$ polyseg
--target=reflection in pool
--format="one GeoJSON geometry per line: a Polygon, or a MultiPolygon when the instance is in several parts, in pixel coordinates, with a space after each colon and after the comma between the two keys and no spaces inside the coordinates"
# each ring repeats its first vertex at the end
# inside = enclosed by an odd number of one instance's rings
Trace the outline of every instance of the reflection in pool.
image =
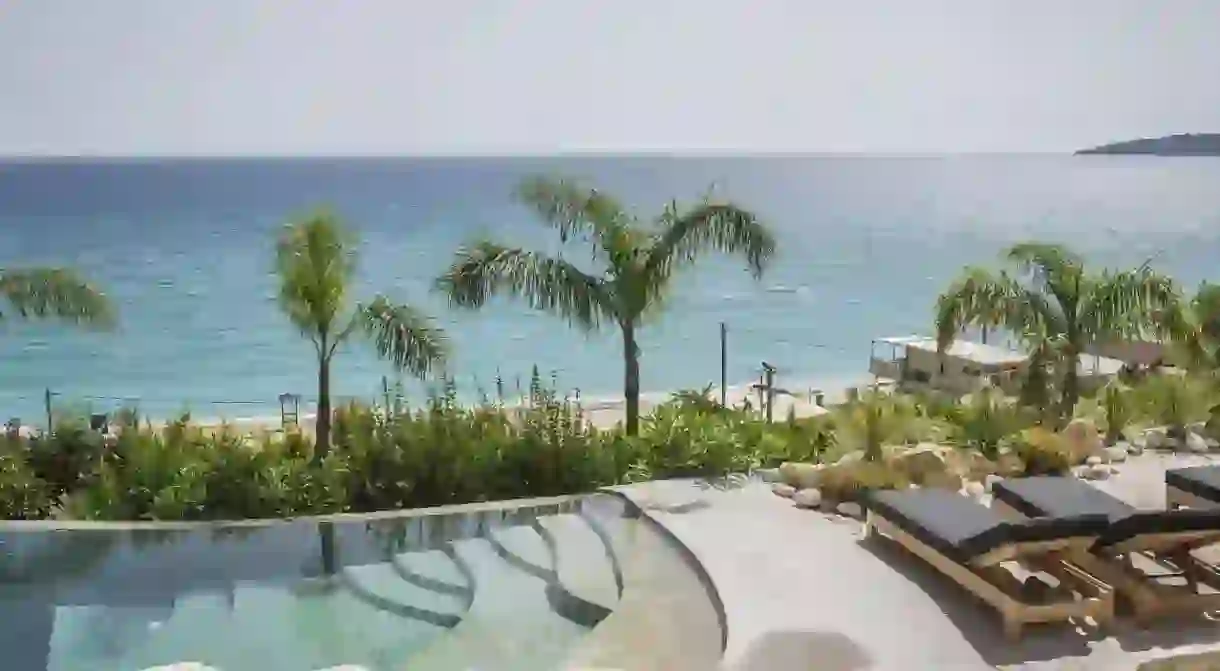
{"type": "MultiPolygon", "coordinates": [[[[255,524],[106,527],[83,525],[61,529],[0,526],[0,640],[5,669],[40,671],[131,671],[186,661],[199,662],[223,671],[308,671],[347,664],[372,669],[559,669],[574,657],[598,657],[580,643],[625,600],[623,557],[644,557],[642,542],[647,540],[649,562],[690,574],[675,551],[659,550],[655,531],[625,513],[624,503],[610,495],[555,500],[511,508],[486,508],[470,512],[427,511],[390,516],[305,519],[255,524]]],[[[710,603],[703,593],[697,621],[707,622],[710,603]]]]}

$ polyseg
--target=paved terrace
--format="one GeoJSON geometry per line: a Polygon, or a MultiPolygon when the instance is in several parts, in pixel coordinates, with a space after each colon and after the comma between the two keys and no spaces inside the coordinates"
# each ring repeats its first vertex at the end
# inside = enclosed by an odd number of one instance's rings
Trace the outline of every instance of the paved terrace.
{"type": "MultiPolygon", "coordinates": [[[[724,606],[728,635],[723,671],[767,671],[796,668],[835,671],[862,669],[1079,669],[1134,670],[1142,660],[1220,649],[1220,628],[1212,621],[1165,621],[1144,633],[1120,622],[1108,638],[1089,628],[1074,630],[1068,625],[1027,626],[1023,640],[1014,646],[1004,640],[997,614],[940,574],[884,538],[862,542],[861,523],[795,508],[790,500],[777,497],[762,483],[727,491],[707,490],[687,481],[643,483],[622,490],[685,544],[702,564],[717,589],[724,606]]],[[[1159,506],[1153,494],[1169,461],[1156,454],[1130,462],[1105,488],[1121,496],[1119,482],[1140,486],[1140,496],[1124,496],[1136,505],[1159,506]]]]}

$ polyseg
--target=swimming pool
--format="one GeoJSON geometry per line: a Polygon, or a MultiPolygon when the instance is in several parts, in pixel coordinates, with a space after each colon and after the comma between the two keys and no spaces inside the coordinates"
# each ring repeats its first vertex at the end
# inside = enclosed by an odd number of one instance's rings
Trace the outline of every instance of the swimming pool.
{"type": "Polygon", "coordinates": [[[197,662],[222,671],[312,671],[346,664],[375,671],[394,669],[528,670],[563,669],[578,664],[616,665],[620,668],[656,668],[674,654],[693,664],[718,658],[721,633],[713,600],[685,557],[654,527],[633,515],[630,505],[612,494],[366,515],[234,523],[57,524],[1,523],[0,529],[0,642],[6,669],[40,671],[132,671],[182,662],[197,662]]]}

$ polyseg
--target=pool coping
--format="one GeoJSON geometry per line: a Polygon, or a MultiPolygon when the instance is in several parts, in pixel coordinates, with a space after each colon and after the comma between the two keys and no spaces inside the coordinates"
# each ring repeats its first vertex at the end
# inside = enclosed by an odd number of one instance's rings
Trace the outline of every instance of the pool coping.
{"type": "Polygon", "coordinates": [[[728,618],[723,601],[713,579],[694,551],[663,523],[654,517],[629,494],[631,485],[612,488],[605,488],[599,491],[613,496],[624,502],[634,518],[645,521],[649,526],[665,539],[700,582],[714,609],[720,632],[719,652],[721,656],[727,651],[729,636],[728,618]]]}
{"type": "Polygon", "coordinates": [[[285,517],[178,521],[174,520],[131,520],[117,521],[95,520],[0,520],[0,532],[14,531],[99,530],[194,530],[219,528],[271,526],[309,521],[338,523],[483,513],[526,508],[559,506],[580,501],[604,491],[599,490],[580,494],[447,505],[430,507],[377,511],[362,513],[336,513],[321,515],[305,515],[285,517]]]}

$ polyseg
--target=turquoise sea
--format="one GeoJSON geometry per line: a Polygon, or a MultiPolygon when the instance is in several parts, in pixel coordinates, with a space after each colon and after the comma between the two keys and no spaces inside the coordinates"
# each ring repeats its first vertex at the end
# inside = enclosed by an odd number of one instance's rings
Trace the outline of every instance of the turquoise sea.
{"type": "MultiPolygon", "coordinates": [[[[764,281],[754,284],[736,261],[714,259],[682,278],[667,314],[644,332],[642,369],[646,391],[702,386],[719,379],[718,322],[729,324],[729,382],[754,379],[762,359],[779,366],[781,384],[856,377],[865,371],[872,337],[927,331],[934,296],[967,263],[989,263],[1006,243],[1031,237],[1069,242],[1097,264],[1134,265],[1148,258],[1189,286],[1220,277],[1220,159],[1039,156],[910,157],[311,159],[0,162],[0,267],[27,264],[74,265],[101,283],[120,306],[122,329],[105,335],[6,321],[0,340],[0,414],[41,424],[44,389],[55,392],[54,404],[106,411],[134,401],[148,416],[165,417],[187,408],[200,417],[277,415],[277,394],[290,390],[312,398],[315,377],[308,347],[278,312],[271,266],[273,234],[293,214],[326,204],[345,217],[363,240],[360,297],[381,291],[424,308],[447,327],[456,353],[452,365],[463,394],[472,399],[478,387],[490,389],[498,372],[511,388],[535,363],[564,389],[579,388],[583,397],[613,397],[620,387],[621,360],[615,335],[582,336],[555,318],[507,301],[481,313],[456,314],[428,289],[460,243],[479,235],[554,250],[556,237],[511,200],[512,187],[527,173],[569,174],[617,194],[643,215],[655,214],[668,199],[695,200],[711,186],[761,213],[778,230],[782,253],[764,281]]],[[[372,398],[388,369],[357,343],[339,358],[335,383],[338,394],[372,398]]]]}

